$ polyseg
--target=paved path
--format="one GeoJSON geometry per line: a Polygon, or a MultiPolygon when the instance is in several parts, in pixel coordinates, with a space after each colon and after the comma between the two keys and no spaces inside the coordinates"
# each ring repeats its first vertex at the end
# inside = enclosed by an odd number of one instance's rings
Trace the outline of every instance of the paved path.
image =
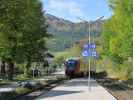
{"type": "Polygon", "coordinates": [[[64,70],[60,70],[62,71],[58,71],[51,74],[54,75],[60,75],[58,76],[62,75],[65,75],[65,71],[64,70]]]}
{"type": "Polygon", "coordinates": [[[41,96],[34,100],[116,100],[111,94],[107,92],[104,88],[97,84],[98,83],[94,80],[91,80],[91,89],[90,91],[88,90],[87,79],[83,78],[78,78],[80,79],[74,79],[69,81],[62,85],[57,87],[46,93],[41,95],[41,96]]]}
{"type": "Polygon", "coordinates": [[[3,93],[13,91],[18,87],[18,83],[16,82],[11,82],[10,84],[6,85],[4,85],[0,86],[0,94],[3,93]]]}

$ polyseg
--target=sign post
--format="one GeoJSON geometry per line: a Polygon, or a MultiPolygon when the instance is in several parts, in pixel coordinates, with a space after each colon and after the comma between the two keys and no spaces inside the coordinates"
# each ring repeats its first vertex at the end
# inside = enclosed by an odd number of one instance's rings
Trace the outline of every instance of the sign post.
{"type": "Polygon", "coordinates": [[[86,58],[89,58],[89,64],[88,73],[89,71],[88,80],[88,88],[90,92],[91,90],[91,73],[90,75],[91,69],[91,57],[97,57],[97,53],[95,49],[96,49],[96,44],[95,43],[91,43],[89,38],[89,43],[86,43],[83,47],[84,49],[82,53],[82,56],[86,58]]]}
{"type": "MultiPolygon", "coordinates": [[[[91,38],[90,40],[91,36],[91,32],[90,28],[91,30],[90,24],[91,26],[91,23],[79,17],[78,16],[79,19],[89,24],[89,35],[88,33],[89,41],[88,41],[90,46],[91,42],[91,38]]],[[[89,59],[89,72],[88,83],[89,91],[91,89],[90,86],[90,72],[91,68],[90,65],[91,67],[90,56],[89,59]]],[[[95,43],[94,46],[93,44],[91,48],[90,47],[88,48],[89,50],[90,51],[92,47],[94,50],[96,47],[95,43]]],[[[102,19],[104,16],[100,17],[100,18],[96,20],[96,22],[102,19]]],[[[85,45],[85,47],[86,47],[86,46],[85,45]]],[[[92,56],[93,56],[93,55],[92,54],[92,56]]],[[[95,56],[94,55],[94,57],[95,57],[95,56]]]]}
{"type": "MultiPolygon", "coordinates": [[[[91,78],[90,74],[91,68],[91,61],[90,60],[91,60],[89,56],[89,72],[88,83],[88,88],[90,92],[91,90],[91,78]]],[[[90,22],[89,25],[89,44],[90,46],[91,40],[90,38],[91,38],[90,34],[91,36],[90,26],[90,22]]],[[[89,46],[89,51],[90,51],[90,47],[89,46]]]]}

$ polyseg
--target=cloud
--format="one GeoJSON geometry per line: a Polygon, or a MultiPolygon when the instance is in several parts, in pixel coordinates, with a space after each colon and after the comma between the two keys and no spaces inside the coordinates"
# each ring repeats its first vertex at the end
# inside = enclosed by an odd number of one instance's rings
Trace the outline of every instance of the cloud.
{"type": "Polygon", "coordinates": [[[70,14],[74,16],[83,16],[82,7],[81,5],[77,3],[72,0],[49,0],[48,5],[48,9],[53,10],[55,10],[59,13],[64,13],[64,12],[68,14],[70,14]]]}

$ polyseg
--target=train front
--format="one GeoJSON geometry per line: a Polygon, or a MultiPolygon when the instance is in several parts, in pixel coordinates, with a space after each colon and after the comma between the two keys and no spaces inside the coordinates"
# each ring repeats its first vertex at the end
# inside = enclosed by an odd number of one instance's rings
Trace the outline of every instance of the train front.
{"type": "Polygon", "coordinates": [[[68,59],[65,63],[65,75],[68,76],[74,76],[75,74],[75,70],[77,61],[73,59],[68,59]]]}
{"type": "Polygon", "coordinates": [[[68,76],[72,77],[76,76],[76,75],[78,71],[78,66],[79,68],[78,63],[80,62],[76,59],[68,59],[67,61],[66,59],[65,66],[65,75],[68,76]]]}

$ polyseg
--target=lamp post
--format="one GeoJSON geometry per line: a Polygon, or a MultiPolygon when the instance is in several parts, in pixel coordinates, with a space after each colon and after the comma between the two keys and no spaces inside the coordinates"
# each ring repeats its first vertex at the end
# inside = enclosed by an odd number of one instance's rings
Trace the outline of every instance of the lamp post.
{"type": "MultiPolygon", "coordinates": [[[[88,78],[88,88],[90,92],[91,90],[91,60],[89,56],[89,64],[88,73],[89,71],[88,75],[89,73],[88,78]]],[[[84,18],[76,17],[79,19],[84,22],[89,24],[89,28],[88,37],[88,41],[90,45],[91,43],[91,23],[89,21],[82,19],[84,18]]],[[[96,21],[95,19],[94,23],[104,18],[104,16],[103,16],[101,17],[99,17],[96,21]]],[[[89,51],[90,53],[90,49],[89,47],[89,51]]]]}

